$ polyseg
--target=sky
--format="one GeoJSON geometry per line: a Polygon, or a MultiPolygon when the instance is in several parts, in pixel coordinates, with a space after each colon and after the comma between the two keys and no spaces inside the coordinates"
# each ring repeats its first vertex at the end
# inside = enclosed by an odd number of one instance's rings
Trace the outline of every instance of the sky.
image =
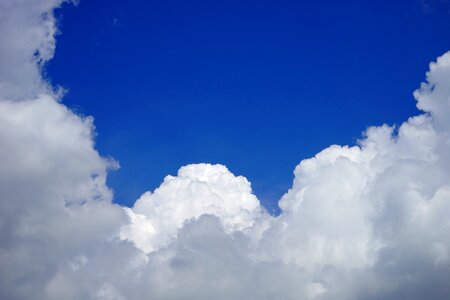
{"type": "Polygon", "coordinates": [[[250,2],[213,5],[211,1],[189,5],[169,2],[160,5],[86,1],[71,3],[61,0],[0,0],[0,299],[185,300],[233,299],[301,300],[448,300],[450,291],[450,48],[448,44],[449,1],[357,2],[307,4],[250,2]]]}
{"type": "Polygon", "coordinates": [[[96,146],[103,155],[110,156],[120,162],[121,169],[109,174],[108,181],[115,193],[115,202],[130,206],[142,192],[156,188],[166,174],[175,174],[181,165],[204,162],[226,164],[235,174],[243,174],[251,181],[254,192],[271,212],[278,213],[277,201],[293,183],[293,166],[331,144],[354,144],[368,125],[399,124],[417,112],[411,93],[421,81],[430,61],[450,48],[450,6],[443,1],[195,1],[108,1],[80,1],[76,6],[68,4],[57,10],[59,32],[55,56],[45,68],[47,78],[68,90],[63,102],[78,113],[94,116],[97,135],[96,146]]]}

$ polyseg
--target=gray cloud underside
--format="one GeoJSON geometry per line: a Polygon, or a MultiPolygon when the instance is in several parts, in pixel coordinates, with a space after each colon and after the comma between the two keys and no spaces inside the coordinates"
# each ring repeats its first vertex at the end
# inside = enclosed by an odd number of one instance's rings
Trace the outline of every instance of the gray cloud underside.
{"type": "Polygon", "coordinates": [[[112,194],[105,182],[108,170],[117,166],[116,162],[101,157],[94,147],[93,118],[78,116],[63,105],[52,87],[42,76],[42,65],[53,57],[57,28],[52,12],[62,1],[47,1],[2,0],[0,7],[0,299],[422,299],[448,299],[450,292],[450,98],[450,53],[444,54],[431,64],[426,80],[414,94],[422,114],[412,117],[397,128],[386,125],[368,128],[359,142],[354,147],[333,145],[296,166],[293,187],[280,199],[281,215],[275,218],[266,212],[252,192],[250,183],[243,177],[232,175],[225,166],[201,164],[182,167],[176,176],[167,176],[157,190],[144,193],[131,209],[112,204],[112,194]]]}

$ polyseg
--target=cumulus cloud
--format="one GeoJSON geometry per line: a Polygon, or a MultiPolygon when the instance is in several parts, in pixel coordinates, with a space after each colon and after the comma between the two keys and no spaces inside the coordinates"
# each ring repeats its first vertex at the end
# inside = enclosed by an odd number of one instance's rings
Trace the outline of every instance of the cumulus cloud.
{"type": "Polygon", "coordinates": [[[37,96],[41,91],[52,91],[51,87],[42,77],[42,66],[53,57],[56,43],[55,38],[57,28],[53,14],[53,9],[61,5],[64,0],[45,0],[37,1],[17,0],[15,1],[9,0],[0,1],[0,96],[7,99],[20,100],[29,97],[37,96]]]}
{"type": "Polygon", "coordinates": [[[255,220],[263,213],[256,196],[251,193],[251,186],[247,179],[241,176],[236,177],[223,165],[197,164],[183,167],[178,171],[178,176],[167,176],[161,186],[153,192],[146,192],[137,200],[132,209],[126,209],[133,223],[123,228],[122,237],[132,241],[145,252],[149,252],[161,246],[165,246],[176,234],[186,221],[197,218],[205,214],[213,215],[219,218],[227,232],[241,231],[252,226],[255,220]]]}
{"type": "Polygon", "coordinates": [[[397,128],[386,125],[368,128],[358,144],[353,146],[331,146],[311,158],[304,160],[295,168],[293,186],[280,200],[281,215],[275,217],[267,213],[252,192],[250,183],[243,176],[235,176],[223,165],[196,164],[182,167],[176,176],[167,176],[156,191],[144,193],[130,209],[112,203],[112,194],[105,182],[108,170],[116,167],[116,162],[101,157],[95,149],[93,119],[76,115],[60,103],[41,74],[43,64],[53,56],[57,29],[52,12],[61,1],[10,1],[0,3],[0,162],[0,299],[341,299],[447,299],[450,294],[450,131],[450,52],[443,55],[430,65],[426,80],[414,94],[421,114],[410,118],[397,128]]]}
{"type": "Polygon", "coordinates": [[[114,162],[101,158],[93,146],[93,118],[83,118],[74,114],[59,102],[40,75],[42,63],[51,58],[55,43],[54,36],[56,29],[52,11],[61,1],[2,1],[0,23],[0,60],[2,67],[0,71],[0,216],[0,299],[49,299],[48,293],[59,268],[66,265],[76,266],[86,264],[86,254],[102,243],[117,236],[119,224],[126,221],[126,215],[120,207],[111,204],[112,193],[105,183],[107,170],[115,166],[114,162]]]}

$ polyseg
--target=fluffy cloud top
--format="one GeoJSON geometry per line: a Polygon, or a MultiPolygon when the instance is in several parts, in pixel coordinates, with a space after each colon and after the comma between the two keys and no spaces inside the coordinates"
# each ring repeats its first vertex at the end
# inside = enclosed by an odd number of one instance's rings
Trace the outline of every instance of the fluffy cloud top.
{"type": "Polygon", "coordinates": [[[258,200],[251,192],[251,186],[247,179],[241,176],[236,177],[224,166],[220,165],[199,164],[182,167],[178,172],[178,177],[167,176],[161,186],[152,193],[147,191],[135,203],[133,209],[126,209],[133,223],[123,229],[122,238],[134,241],[139,248],[146,252],[153,250],[158,247],[166,245],[176,234],[186,221],[197,218],[205,214],[213,215],[219,218],[227,232],[246,229],[252,225],[257,217],[261,215],[262,210],[258,200]]]}
{"type": "Polygon", "coordinates": [[[108,170],[116,164],[100,156],[94,147],[92,118],[80,117],[69,110],[56,99],[41,74],[42,64],[53,56],[56,27],[52,11],[61,1],[6,1],[0,4],[0,184],[0,299],[341,299],[448,299],[450,271],[450,120],[450,53],[446,53],[431,64],[426,81],[414,94],[422,114],[411,118],[396,129],[387,125],[367,129],[363,138],[354,147],[332,145],[312,158],[304,160],[295,168],[292,188],[280,200],[281,214],[276,217],[267,214],[252,193],[250,183],[243,177],[234,175],[221,165],[198,164],[182,167],[176,176],[167,176],[156,191],[144,193],[131,209],[112,204],[112,194],[105,182],[108,170]]]}

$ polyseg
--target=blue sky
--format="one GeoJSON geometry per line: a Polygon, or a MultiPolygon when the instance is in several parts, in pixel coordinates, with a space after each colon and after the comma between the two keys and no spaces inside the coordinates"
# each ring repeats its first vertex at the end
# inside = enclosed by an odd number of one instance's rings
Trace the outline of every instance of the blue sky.
{"type": "Polygon", "coordinates": [[[450,11],[443,1],[260,1],[107,1],[90,0],[80,2],[77,6],[65,5],[57,13],[61,29],[55,57],[46,68],[47,78],[69,90],[63,102],[79,113],[94,116],[97,133],[97,147],[103,155],[113,157],[121,163],[121,169],[109,174],[109,185],[114,189],[117,203],[131,205],[145,191],[155,189],[167,174],[175,174],[179,167],[191,163],[205,162],[225,164],[234,174],[246,176],[252,183],[255,194],[270,211],[276,211],[278,198],[292,185],[292,171],[299,161],[309,157],[331,144],[354,144],[366,127],[385,123],[398,124],[416,113],[412,92],[422,80],[430,62],[450,48],[450,11]]]}

